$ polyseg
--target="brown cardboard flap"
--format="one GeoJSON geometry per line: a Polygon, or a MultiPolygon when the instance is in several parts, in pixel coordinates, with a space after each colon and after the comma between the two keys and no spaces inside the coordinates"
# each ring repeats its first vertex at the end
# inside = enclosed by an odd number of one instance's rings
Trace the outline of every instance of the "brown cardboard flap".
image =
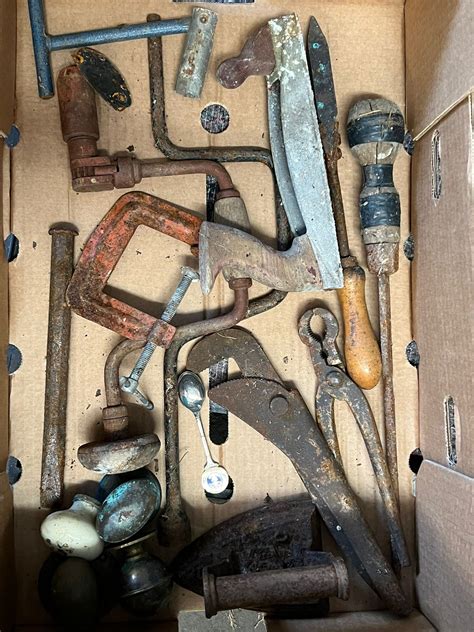
{"type": "Polygon", "coordinates": [[[406,76],[408,127],[415,137],[471,90],[474,84],[474,38],[472,34],[474,15],[474,2],[470,0],[407,0],[405,25],[406,33],[406,76]]]}
{"type": "Polygon", "coordinates": [[[14,120],[15,90],[15,66],[16,44],[16,0],[0,0],[0,84],[1,88],[0,107],[0,132],[7,134],[14,120]]]}
{"type": "Polygon", "coordinates": [[[9,485],[7,473],[3,472],[0,475],[0,548],[1,552],[0,557],[0,630],[7,630],[9,625],[13,622],[14,610],[15,571],[13,537],[13,501],[11,489],[9,485]]]}
{"type": "Polygon", "coordinates": [[[440,632],[465,632],[472,629],[472,604],[474,600],[473,543],[473,494],[474,490],[473,479],[449,470],[435,463],[424,460],[417,478],[417,531],[419,566],[419,573],[416,581],[420,606],[423,611],[440,632]]]}
{"type": "Polygon", "coordinates": [[[414,331],[420,354],[419,378],[420,426],[420,446],[424,457],[444,465],[448,465],[448,445],[452,444],[457,456],[452,465],[465,474],[474,475],[474,432],[472,422],[474,399],[472,360],[474,350],[473,333],[473,269],[472,262],[473,222],[470,168],[471,144],[471,122],[470,103],[466,100],[417,143],[412,164],[412,227],[415,239],[414,282],[414,331]]]}

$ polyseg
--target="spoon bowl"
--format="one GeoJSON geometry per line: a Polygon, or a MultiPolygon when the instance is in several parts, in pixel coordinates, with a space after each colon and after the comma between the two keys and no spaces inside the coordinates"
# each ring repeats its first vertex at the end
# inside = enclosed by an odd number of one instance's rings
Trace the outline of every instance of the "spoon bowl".
{"type": "Polygon", "coordinates": [[[194,414],[199,413],[201,410],[205,397],[205,388],[200,376],[193,372],[189,371],[184,371],[180,376],[178,380],[178,392],[181,403],[194,414]]]}

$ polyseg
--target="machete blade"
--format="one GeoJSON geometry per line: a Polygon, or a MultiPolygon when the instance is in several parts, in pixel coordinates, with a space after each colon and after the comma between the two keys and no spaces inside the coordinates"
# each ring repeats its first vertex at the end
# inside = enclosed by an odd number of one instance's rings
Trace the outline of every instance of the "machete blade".
{"type": "Polygon", "coordinates": [[[328,43],[316,19],[312,16],[310,20],[307,41],[307,51],[310,76],[314,94],[317,114],[319,122],[321,138],[325,154],[329,156],[335,151],[339,144],[339,139],[337,117],[337,106],[328,43]]]}

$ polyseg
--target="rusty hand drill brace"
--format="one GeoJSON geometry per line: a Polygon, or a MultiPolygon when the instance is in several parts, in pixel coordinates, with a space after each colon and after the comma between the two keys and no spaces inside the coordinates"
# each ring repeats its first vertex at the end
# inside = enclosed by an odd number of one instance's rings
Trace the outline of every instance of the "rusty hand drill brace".
{"type": "Polygon", "coordinates": [[[221,197],[238,195],[233,187],[232,181],[224,169],[211,161],[195,160],[182,163],[156,159],[140,160],[129,152],[120,152],[112,157],[98,149],[97,142],[100,137],[95,93],[77,66],[73,65],[63,68],[59,73],[57,83],[62,135],[68,147],[73,190],[77,192],[89,192],[111,190],[115,188],[132,188],[144,178],[153,177],[202,173],[213,176],[218,182],[221,197]]]}
{"type": "Polygon", "coordinates": [[[334,400],[345,401],[353,414],[366,445],[383,502],[385,515],[391,538],[392,551],[400,567],[409,566],[410,562],[400,520],[397,501],[376,423],[368,402],[363,392],[348,375],[345,370],[342,358],[337,350],[336,341],[339,331],[338,323],[334,315],[326,308],[314,308],[306,311],[301,317],[298,324],[298,330],[301,341],[309,348],[311,358],[318,381],[316,400],[316,416],[322,432],[335,458],[342,467],[342,459],[337,438],[334,417],[334,400]],[[310,325],[312,318],[319,316],[324,323],[325,331],[321,336],[314,334],[310,325]]]}
{"type": "MultiPolygon", "coordinates": [[[[67,291],[67,298],[72,311],[115,332],[135,343],[131,347],[124,344],[127,353],[141,347],[146,341],[165,348],[169,346],[178,330],[169,323],[145,313],[105,293],[104,289],[113,270],[138,226],[144,225],[196,247],[201,219],[178,206],[141,192],[127,193],[117,201],[90,236],[77,265],[67,291]]],[[[115,390],[120,388],[118,384],[118,369],[120,362],[111,354],[110,362],[113,369],[106,368],[106,384],[111,395],[108,399],[108,406],[104,410],[104,429],[111,440],[123,440],[128,425],[127,412],[115,390]]],[[[229,285],[235,292],[235,307],[227,314],[218,318],[197,322],[185,327],[185,333],[194,332],[199,336],[231,326],[243,318],[247,314],[249,279],[229,279],[229,285]]],[[[81,462],[87,467],[104,471],[108,466],[102,457],[103,443],[81,446],[79,453],[81,462]]],[[[122,461],[115,469],[127,467],[122,461]]],[[[106,452],[110,453],[110,447],[106,447],[106,452]]]]}

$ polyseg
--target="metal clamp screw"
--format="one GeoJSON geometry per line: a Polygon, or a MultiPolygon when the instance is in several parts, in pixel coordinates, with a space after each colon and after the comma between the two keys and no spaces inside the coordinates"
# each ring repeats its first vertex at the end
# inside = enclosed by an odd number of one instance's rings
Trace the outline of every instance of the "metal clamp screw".
{"type": "MultiPolygon", "coordinates": [[[[138,389],[139,381],[154,352],[157,347],[155,343],[149,340],[145,345],[133,369],[128,377],[124,376],[120,377],[120,386],[122,391],[135,396],[139,404],[150,410],[154,407],[153,403],[142,393],[138,389]]],[[[176,313],[179,306],[192,282],[199,279],[199,273],[189,266],[183,266],[181,270],[182,274],[180,281],[161,316],[161,320],[169,324],[176,313]]]]}

